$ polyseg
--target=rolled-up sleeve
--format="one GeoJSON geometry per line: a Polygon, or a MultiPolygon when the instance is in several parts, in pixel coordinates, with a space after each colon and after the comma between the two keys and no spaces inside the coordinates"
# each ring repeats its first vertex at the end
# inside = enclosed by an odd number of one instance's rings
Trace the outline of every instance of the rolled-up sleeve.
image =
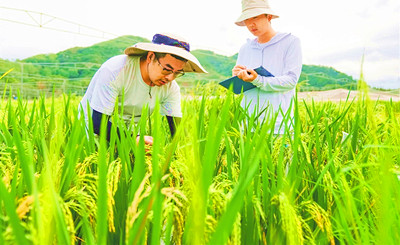
{"type": "Polygon", "coordinates": [[[96,79],[95,84],[96,84],[93,91],[92,98],[90,104],[91,108],[97,111],[107,115],[112,115],[115,105],[116,99],[118,95],[118,90],[115,86],[115,75],[107,69],[100,69],[96,75],[93,79],[96,79]]]}

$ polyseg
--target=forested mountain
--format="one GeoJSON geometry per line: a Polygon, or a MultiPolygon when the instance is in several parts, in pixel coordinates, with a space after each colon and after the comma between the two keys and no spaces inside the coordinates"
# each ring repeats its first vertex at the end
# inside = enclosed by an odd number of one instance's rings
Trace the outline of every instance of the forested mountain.
{"type": "Polygon", "coordinates": [[[338,71],[333,68],[329,67],[310,65],[303,65],[302,72],[299,81],[305,83],[301,90],[327,90],[337,88],[344,88],[354,90],[357,88],[357,83],[352,77],[348,75],[338,71]]]}
{"type": "MultiPolygon", "coordinates": [[[[109,58],[118,54],[122,54],[125,48],[139,42],[150,42],[147,39],[135,36],[123,36],[115,39],[99,43],[89,47],[76,47],[62,51],[56,54],[43,54],[34,56],[26,59],[13,62],[5,60],[0,60],[0,73],[2,74],[12,68],[15,69],[3,79],[8,83],[23,81],[24,82],[32,82],[40,80],[42,82],[53,79],[60,79],[67,82],[80,81],[81,85],[85,86],[101,64],[109,58]]],[[[353,78],[330,67],[326,67],[310,65],[303,65],[302,73],[299,82],[300,90],[323,90],[341,87],[352,89],[356,88],[356,82],[353,78]]],[[[194,50],[193,53],[209,73],[205,75],[203,74],[188,74],[178,80],[184,84],[191,83],[221,81],[231,76],[231,70],[235,64],[237,55],[228,57],[206,50],[194,50]]]]}
{"type": "Polygon", "coordinates": [[[109,58],[118,54],[122,54],[126,47],[130,46],[138,42],[148,42],[150,41],[142,37],[132,36],[123,36],[118,38],[96,44],[92,46],[86,47],[76,47],[54,54],[46,55],[48,54],[37,55],[23,60],[23,62],[34,63],[41,63],[45,62],[52,63],[79,62],[83,62],[96,63],[101,64],[109,58]]]}

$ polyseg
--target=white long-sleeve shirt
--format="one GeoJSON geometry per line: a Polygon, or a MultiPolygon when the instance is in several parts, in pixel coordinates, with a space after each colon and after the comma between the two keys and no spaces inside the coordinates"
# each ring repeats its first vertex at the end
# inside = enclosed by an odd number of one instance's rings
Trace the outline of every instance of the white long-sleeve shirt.
{"type": "MultiPolygon", "coordinates": [[[[252,82],[256,88],[245,91],[242,103],[242,108],[248,108],[249,113],[257,112],[258,113],[270,105],[271,110],[267,109],[268,113],[274,113],[278,112],[274,133],[279,134],[284,133],[284,124],[279,131],[283,118],[283,114],[287,113],[291,102],[295,94],[296,86],[301,73],[302,65],[302,56],[300,42],[298,38],[288,33],[282,33],[278,32],[271,40],[266,43],[261,44],[257,42],[257,39],[249,40],[242,46],[238,54],[237,65],[243,65],[248,68],[253,69],[262,66],[275,76],[273,77],[267,77],[259,76],[252,82]],[[280,112],[279,108],[283,109],[280,112]]],[[[262,113],[259,119],[262,121],[265,117],[266,113],[262,113]]],[[[293,117],[293,110],[290,112],[293,117]]]]}

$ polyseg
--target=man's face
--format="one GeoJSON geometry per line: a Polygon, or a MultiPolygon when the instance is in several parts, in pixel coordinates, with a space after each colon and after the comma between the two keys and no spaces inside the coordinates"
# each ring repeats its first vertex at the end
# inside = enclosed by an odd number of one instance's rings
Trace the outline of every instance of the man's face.
{"type": "Polygon", "coordinates": [[[182,75],[184,66],[186,62],[175,58],[169,54],[163,57],[157,59],[157,58],[154,54],[150,57],[151,61],[149,67],[149,77],[152,82],[155,86],[161,86],[166,84],[174,80],[178,76],[182,75]]]}
{"type": "Polygon", "coordinates": [[[272,16],[270,15],[263,14],[244,20],[244,22],[245,24],[248,29],[253,35],[258,37],[268,31],[270,27],[270,21],[272,18],[272,16]]]}

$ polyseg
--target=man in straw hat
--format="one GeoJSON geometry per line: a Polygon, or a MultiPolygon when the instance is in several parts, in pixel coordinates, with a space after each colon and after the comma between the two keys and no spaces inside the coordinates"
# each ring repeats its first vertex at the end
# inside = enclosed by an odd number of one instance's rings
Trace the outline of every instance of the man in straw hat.
{"type": "Polygon", "coordinates": [[[302,68],[302,57],[300,43],[299,39],[289,33],[276,32],[272,27],[271,20],[279,17],[272,10],[269,5],[267,0],[242,0],[242,13],[235,23],[239,26],[246,26],[248,30],[257,38],[247,41],[241,48],[239,52],[236,65],[232,70],[233,76],[237,76],[243,80],[252,83],[256,88],[245,91],[242,103],[242,108],[248,108],[249,113],[260,113],[260,121],[265,120],[263,109],[273,108],[268,112],[278,113],[275,125],[274,134],[283,134],[285,125],[281,125],[284,116],[290,107],[291,101],[295,94],[295,90],[302,68]],[[257,74],[253,69],[261,66],[268,70],[274,77],[265,77],[257,74]]]}
{"type": "MultiPolygon", "coordinates": [[[[151,114],[154,109],[157,100],[160,102],[160,114],[167,116],[172,136],[174,134],[175,128],[175,124],[182,117],[180,97],[180,89],[177,83],[174,79],[183,75],[187,72],[207,73],[196,58],[190,52],[190,44],[179,37],[171,35],[161,34],[155,34],[151,43],[138,43],[125,49],[125,55],[119,55],[111,58],[103,64],[93,77],[84,96],[81,101],[80,107],[84,114],[88,124],[88,112],[92,117],[94,132],[99,135],[101,119],[103,115],[109,117],[113,114],[116,101],[118,101],[119,113],[123,109],[122,113],[125,123],[129,126],[131,122],[138,123],[141,117],[142,110],[144,106],[148,106],[151,114]]],[[[150,145],[154,142],[152,136],[144,136],[145,143],[150,145]]],[[[108,120],[107,131],[107,138],[109,141],[112,122],[108,120]]]]}

